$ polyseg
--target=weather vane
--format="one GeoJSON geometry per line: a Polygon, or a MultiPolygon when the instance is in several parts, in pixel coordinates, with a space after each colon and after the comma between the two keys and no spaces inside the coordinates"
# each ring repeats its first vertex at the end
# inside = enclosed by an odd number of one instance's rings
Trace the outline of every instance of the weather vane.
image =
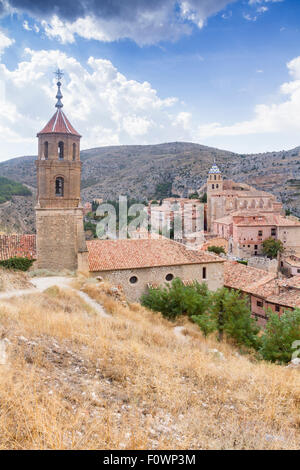
{"type": "Polygon", "coordinates": [[[62,69],[58,68],[57,69],[54,73],[56,76],[58,80],[59,81],[60,81],[64,74],[62,69]]]}

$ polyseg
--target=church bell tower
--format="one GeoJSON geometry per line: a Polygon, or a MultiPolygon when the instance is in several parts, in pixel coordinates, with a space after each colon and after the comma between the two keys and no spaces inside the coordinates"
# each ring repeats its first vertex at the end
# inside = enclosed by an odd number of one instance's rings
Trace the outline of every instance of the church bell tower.
{"type": "Polygon", "coordinates": [[[209,232],[212,231],[213,226],[213,222],[217,217],[219,201],[215,196],[219,195],[223,190],[223,179],[222,174],[215,161],[214,162],[209,172],[207,180],[207,228],[209,232]]]}
{"type": "Polygon", "coordinates": [[[37,176],[37,194],[36,217],[37,243],[37,267],[56,271],[67,269],[72,271],[83,268],[82,264],[86,264],[87,252],[83,226],[83,212],[80,195],[81,166],[80,155],[80,135],[73,127],[62,110],[63,106],[62,101],[61,84],[62,72],[59,68],[56,73],[58,90],[56,95],[57,101],[55,106],[57,110],[45,127],[37,134],[38,140],[38,158],[36,162],[37,176]]]}

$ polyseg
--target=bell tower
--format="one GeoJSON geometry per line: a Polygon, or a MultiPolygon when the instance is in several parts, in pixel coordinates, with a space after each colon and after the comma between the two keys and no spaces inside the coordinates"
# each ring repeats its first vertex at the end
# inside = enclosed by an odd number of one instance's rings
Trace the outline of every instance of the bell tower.
{"type": "Polygon", "coordinates": [[[83,212],[80,195],[81,166],[80,155],[80,135],[73,127],[62,110],[61,79],[64,73],[59,69],[55,73],[58,80],[57,85],[58,89],[56,97],[57,101],[55,106],[57,110],[45,127],[37,134],[38,140],[38,158],[36,162],[37,176],[37,194],[36,217],[37,241],[37,267],[56,271],[66,269],[74,271],[82,267],[83,258],[88,258],[83,226],[83,212]]]}
{"type": "Polygon", "coordinates": [[[208,174],[207,185],[207,227],[208,231],[212,231],[212,223],[216,218],[217,208],[216,206],[220,203],[215,196],[223,191],[223,178],[220,170],[217,165],[215,160],[208,174]]]}

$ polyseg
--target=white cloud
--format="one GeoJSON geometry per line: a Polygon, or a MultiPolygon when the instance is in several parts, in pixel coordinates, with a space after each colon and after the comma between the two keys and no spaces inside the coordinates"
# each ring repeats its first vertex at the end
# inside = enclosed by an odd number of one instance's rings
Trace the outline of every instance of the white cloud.
{"type": "Polygon", "coordinates": [[[124,16],[118,16],[104,17],[98,16],[91,11],[83,17],[79,17],[73,21],[67,19],[63,19],[57,14],[53,15],[50,20],[43,20],[41,23],[48,37],[57,39],[64,43],[72,43],[76,40],[76,35],[88,39],[93,39],[106,42],[114,41],[126,38],[131,38],[140,45],[151,44],[157,43],[163,40],[170,40],[174,41],[183,35],[187,35],[191,33],[193,24],[202,29],[207,18],[221,11],[229,4],[238,0],[180,0],[177,2],[174,0],[166,0],[162,2],[156,2],[154,7],[138,11],[138,14],[132,13],[132,17],[124,16]],[[179,5],[179,11],[175,9],[175,5],[179,5]]]}
{"type": "Polygon", "coordinates": [[[27,20],[24,20],[23,24],[23,28],[28,31],[31,31],[32,29],[29,25],[27,20]]]}
{"type": "Polygon", "coordinates": [[[297,146],[300,142],[299,136],[300,128],[300,57],[297,57],[287,64],[292,80],[283,84],[280,88],[279,93],[280,102],[269,105],[264,104],[260,104],[255,107],[253,119],[235,123],[234,125],[225,126],[220,123],[209,123],[198,127],[198,140],[209,139],[221,136],[232,137],[237,136],[277,134],[282,138],[282,146],[284,146],[285,137],[293,135],[293,140],[297,146]]]}
{"type": "Polygon", "coordinates": [[[181,111],[182,106],[175,97],[160,98],[150,83],[130,80],[116,69],[110,61],[97,58],[90,57],[87,64],[80,64],[76,59],[56,50],[46,51],[36,51],[25,49],[26,60],[20,62],[14,70],[9,70],[4,64],[0,64],[0,82],[5,83],[5,93],[0,100],[0,138],[3,143],[1,147],[0,159],[36,152],[37,146],[35,135],[46,123],[54,112],[56,88],[54,77],[51,87],[49,83],[49,77],[53,78],[53,63],[68,72],[62,86],[64,109],[75,128],[83,135],[82,147],[86,148],[106,145],[146,143],[157,143],[168,140],[191,138],[189,126],[190,114],[181,111]]]}
{"type": "Polygon", "coordinates": [[[14,39],[9,38],[4,32],[0,30],[0,56],[3,54],[4,50],[10,46],[15,42],[14,39]]]}

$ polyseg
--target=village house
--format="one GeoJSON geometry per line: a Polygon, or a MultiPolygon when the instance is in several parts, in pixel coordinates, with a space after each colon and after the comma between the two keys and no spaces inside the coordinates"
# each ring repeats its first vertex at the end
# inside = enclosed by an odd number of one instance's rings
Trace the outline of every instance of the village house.
{"type": "Polygon", "coordinates": [[[191,238],[196,238],[199,245],[199,239],[203,242],[204,230],[204,204],[197,199],[181,198],[164,198],[160,204],[156,204],[150,203],[147,209],[152,231],[161,232],[166,236],[174,224],[174,222],[179,229],[175,233],[175,237],[176,241],[186,244],[187,243],[191,243],[191,238]]]}
{"type": "Polygon", "coordinates": [[[223,286],[223,271],[224,259],[209,253],[190,250],[180,243],[165,238],[161,239],[139,239],[109,240],[95,240],[87,242],[90,273],[96,277],[100,276],[114,285],[121,287],[129,300],[136,301],[140,299],[141,295],[147,292],[150,285],[163,285],[170,282],[177,277],[186,282],[198,281],[200,283],[205,282],[210,290],[215,290],[223,286]]]}
{"type": "Polygon", "coordinates": [[[260,269],[249,267],[234,261],[226,261],[224,265],[224,286],[230,289],[234,289],[243,293],[249,297],[249,304],[253,317],[257,318],[258,322],[261,326],[265,325],[268,319],[267,309],[270,309],[280,316],[287,310],[292,310],[296,308],[300,308],[300,275],[289,279],[278,279],[276,273],[268,273],[260,269]]]}
{"type": "Polygon", "coordinates": [[[248,258],[252,256],[262,255],[262,244],[264,240],[271,237],[282,241],[284,248],[289,249],[300,249],[300,222],[283,216],[278,213],[274,213],[253,210],[245,212],[238,211],[219,219],[215,220],[213,224],[213,233],[228,240],[229,244],[228,252],[233,255],[240,258],[248,258]]]}
{"type": "Polygon", "coordinates": [[[300,252],[296,252],[296,254],[287,254],[287,256],[283,256],[281,262],[281,269],[284,274],[288,276],[295,276],[300,275],[300,252]]]}

